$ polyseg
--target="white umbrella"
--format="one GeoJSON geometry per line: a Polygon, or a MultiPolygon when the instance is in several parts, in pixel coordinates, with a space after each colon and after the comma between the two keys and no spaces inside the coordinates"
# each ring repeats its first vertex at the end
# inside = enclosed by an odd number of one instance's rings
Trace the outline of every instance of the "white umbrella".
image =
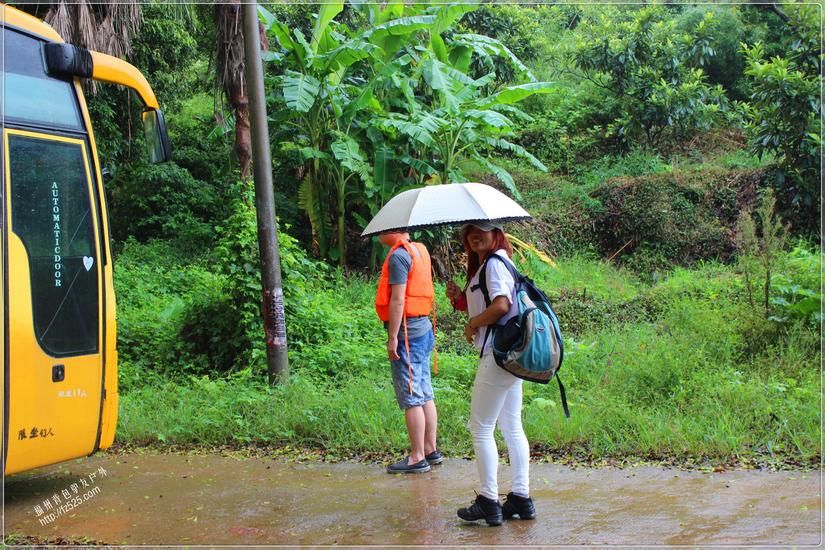
{"type": "Polygon", "coordinates": [[[369,223],[362,233],[362,237],[397,230],[405,230],[478,221],[503,222],[531,219],[531,215],[509,197],[492,187],[485,184],[475,183],[454,184],[432,185],[406,191],[397,195],[385,204],[369,223]]]}

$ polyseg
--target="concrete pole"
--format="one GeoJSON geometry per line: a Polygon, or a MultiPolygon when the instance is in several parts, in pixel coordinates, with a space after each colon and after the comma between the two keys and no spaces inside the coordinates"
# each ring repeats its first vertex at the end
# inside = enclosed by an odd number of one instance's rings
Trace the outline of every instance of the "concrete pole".
{"type": "Polygon", "coordinates": [[[286,379],[288,372],[287,340],[277,232],[275,225],[276,215],[275,211],[270,150],[264,87],[257,7],[256,2],[243,2],[243,20],[245,55],[245,73],[248,90],[252,145],[253,173],[255,187],[257,220],[263,295],[263,314],[267,348],[268,379],[270,384],[275,384],[286,379]]]}

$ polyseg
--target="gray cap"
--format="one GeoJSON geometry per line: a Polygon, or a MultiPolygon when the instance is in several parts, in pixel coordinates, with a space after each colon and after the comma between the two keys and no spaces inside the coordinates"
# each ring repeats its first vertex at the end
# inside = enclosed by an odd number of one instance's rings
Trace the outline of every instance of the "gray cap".
{"type": "Polygon", "coordinates": [[[495,229],[502,230],[503,232],[503,224],[499,222],[493,221],[474,221],[464,226],[465,228],[471,225],[474,226],[483,231],[491,231],[495,229]]]}

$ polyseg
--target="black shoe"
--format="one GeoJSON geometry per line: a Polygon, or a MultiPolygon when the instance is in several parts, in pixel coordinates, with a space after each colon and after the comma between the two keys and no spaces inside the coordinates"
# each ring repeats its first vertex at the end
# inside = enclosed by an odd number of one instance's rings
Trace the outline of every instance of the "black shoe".
{"type": "Polygon", "coordinates": [[[501,525],[503,521],[502,508],[498,500],[489,499],[481,495],[477,495],[475,500],[468,508],[462,508],[457,511],[457,515],[462,519],[468,521],[472,521],[484,519],[488,525],[495,526],[501,525]]]}
{"type": "Polygon", "coordinates": [[[430,466],[441,464],[443,460],[443,456],[438,450],[434,450],[433,452],[426,455],[425,459],[430,466]]]}
{"type": "Polygon", "coordinates": [[[531,520],[536,518],[536,511],[531,497],[522,497],[510,492],[506,497],[502,509],[502,514],[505,519],[509,519],[516,515],[522,520],[531,520]]]}
{"type": "Polygon", "coordinates": [[[398,473],[422,473],[430,471],[430,466],[425,458],[419,462],[414,464],[408,464],[408,458],[405,458],[387,467],[387,472],[395,474],[398,473]]]}

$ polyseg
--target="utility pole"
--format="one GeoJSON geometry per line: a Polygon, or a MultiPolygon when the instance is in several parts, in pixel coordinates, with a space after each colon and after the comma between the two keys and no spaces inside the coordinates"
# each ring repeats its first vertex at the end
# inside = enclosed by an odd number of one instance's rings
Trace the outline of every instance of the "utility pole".
{"type": "Polygon", "coordinates": [[[250,109],[253,171],[263,294],[263,315],[267,349],[268,380],[271,385],[285,380],[288,374],[288,363],[286,329],[277,232],[275,225],[276,215],[275,211],[270,150],[265,99],[257,6],[256,2],[243,2],[243,28],[245,56],[245,71],[250,109]]]}

